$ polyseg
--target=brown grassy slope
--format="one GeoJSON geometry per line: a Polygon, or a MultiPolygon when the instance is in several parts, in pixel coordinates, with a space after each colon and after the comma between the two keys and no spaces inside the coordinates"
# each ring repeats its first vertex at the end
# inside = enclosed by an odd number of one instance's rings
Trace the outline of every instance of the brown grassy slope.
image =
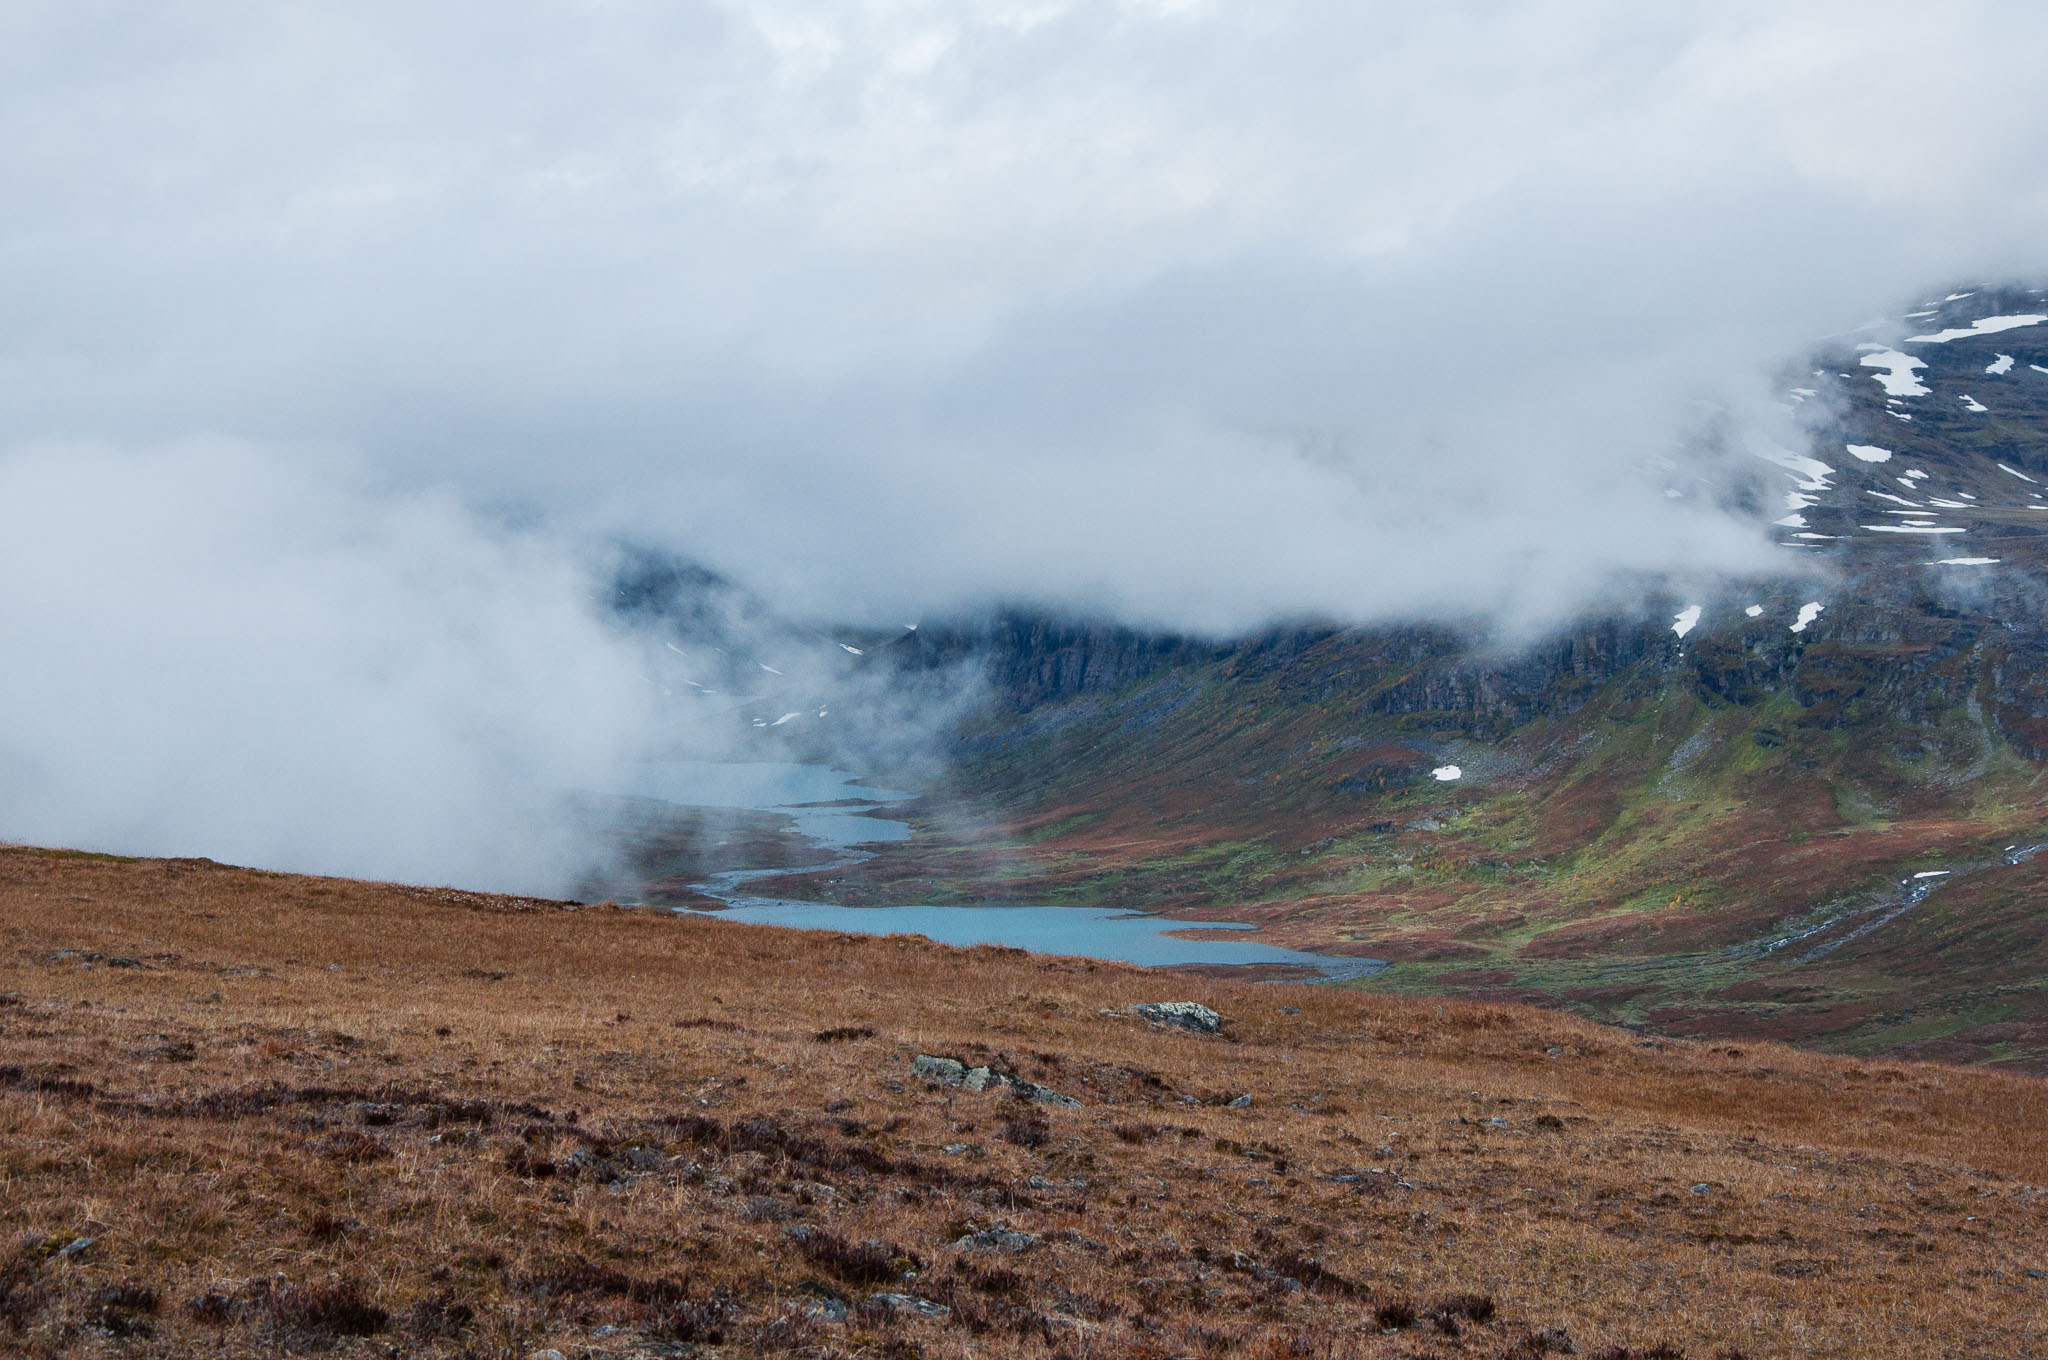
{"type": "Polygon", "coordinates": [[[1479,1356],[1581,1353],[1855,1357],[2043,1354],[2048,1166],[2048,1089],[2032,1079],[1929,1066],[1865,1066],[1770,1045],[1660,1044],[1537,1010],[1176,977],[1111,965],[458,893],[265,874],[192,861],[122,861],[0,848],[0,1346],[23,1354],[252,1355],[323,1346],[360,1354],[642,1354],[1479,1356]],[[1078,1109],[926,1086],[908,1068],[919,1051],[977,1059],[1078,1097],[1078,1109]],[[1131,1002],[1202,999],[1232,1018],[1223,1039],[1156,1030],[1120,1013],[1131,1002]],[[997,1224],[1037,1238],[1016,1251],[956,1244],[997,1224]],[[947,1310],[920,1317],[890,1294],[947,1310]]]}

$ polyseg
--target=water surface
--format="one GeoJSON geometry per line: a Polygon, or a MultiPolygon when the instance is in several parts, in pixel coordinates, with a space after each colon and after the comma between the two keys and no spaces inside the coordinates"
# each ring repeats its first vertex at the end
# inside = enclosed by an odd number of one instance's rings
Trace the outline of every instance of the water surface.
{"type": "Polygon", "coordinates": [[[857,907],[757,895],[746,890],[750,882],[782,874],[850,866],[870,857],[860,846],[909,838],[908,823],[871,814],[911,795],[858,783],[856,775],[822,766],[765,762],[728,764],[696,761],[645,762],[629,771],[610,792],[687,806],[772,811],[792,817],[797,833],[819,846],[818,863],[801,867],[740,869],[712,875],[692,887],[727,904],[716,917],[751,923],[867,934],[916,933],[950,946],[996,945],[1154,966],[1219,965],[1286,965],[1311,969],[1331,978],[1365,977],[1386,967],[1382,960],[1328,957],[1253,941],[1180,939],[1164,932],[1189,929],[1253,931],[1254,925],[1168,919],[1109,908],[1041,905],[905,905],[857,907]]]}

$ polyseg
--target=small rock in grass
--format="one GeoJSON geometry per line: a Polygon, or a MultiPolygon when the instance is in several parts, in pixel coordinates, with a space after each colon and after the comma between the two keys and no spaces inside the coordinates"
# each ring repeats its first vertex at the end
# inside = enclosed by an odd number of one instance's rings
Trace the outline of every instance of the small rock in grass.
{"type": "Polygon", "coordinates": [[[1702,1182],[1694,1184],[1690,1187],[1690,1193],[1697,1196],[1711,1195],[1714,1191],[1711,1184],[1702,1182]]]}
{"type": "Polygon", "coordinates": [[[919,1053],[912,1059],[911,1070],[913,1076],[942,1085],[956,1087],[963,1086],[966,1072],[966,1065],[954,1059],[919,1053]]]}
{"type": "Polygon", "coordinates": [[[998,1226],[965,1235],[957,1240],[955,1246],[966,1249],[1002,1251],[1014,1253],[1024,1251],[1039,1244],[1041,1239],[1035,1235],[998,1226]]]}
{"type": "Polygon", "coordinates": [[[1243,1109],[1252,1106],[1252,1098],[1249,1093],[1240,1095],[1226,1102],[1228,1108],[1243,1109]]]}
{"type": "Polygon", "coordinates": [[[896,1293],[877,1293],[869,1296],[867,1303],[893,1313],[935,1318],[947,1316],[951,1310],[945,1306],[919,1297],[896,1293]]]}
{"type": "Polygon", "coordinates": [[[91,1237],[77,1237],[54,1253],[57,1259],[76,1260],[80,1258],[93,1248],[97,1240],[91,1237]]]}
{"type": "Polygon", "coordinates": [[[568,1360],[562,1351],[552,1348],[547,1348],[530,1352],[524,1360],[568,1360]]]}
{"type": "Polygon", "coordinates": [[[1182,1029],[1199,1034],[1216,1034],[1225,1022],[1221,1015],[1203,1004],[1186,1001],[1156,1003],[1139,1003],[1131,1007],[1132,1012],[1153,1023],[1182,1029]]]}
{"type": "Polygon", "coordinates": [[[976,1091],[986,1090],[1000,1081],[988,1066],[970,1067],[955,1059],[920,1053],[914,1057],[911,1067],[913,1076],[939,1085],[976,1091]]]}
{"type": "Polygon", "coordinates": [[[1009,1084],[1014,1095],[1020,1099],[1038,1104],[1072,1108],[1079,1108],[1082,1102],[1055,1091],[1047,1087],[1012,1077],[1009,1084]]]}
{"type": "Polygon", "coordinates": [[[575,1151],[558,1166],[559,1173],[569,1178],[587,1178],[598,1184],[612,1184],[624,1178],[624,1172],[617,1164],[599,1156],[586,1147],[575,1151]]]}
{"type": "Polygon", "coordinates": [[[658,1150],[644,1147],[629,1147],[623,1154],[623,1159],[627,1167],[638,1172],[650,1172],[664,1170],[669,1162],[668,1156],[658,1150]]]}

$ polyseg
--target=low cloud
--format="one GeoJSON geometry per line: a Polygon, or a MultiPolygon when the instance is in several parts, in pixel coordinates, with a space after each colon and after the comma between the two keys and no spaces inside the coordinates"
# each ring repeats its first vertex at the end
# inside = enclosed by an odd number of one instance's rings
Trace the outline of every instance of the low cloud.
{"type": "Polygon", "coordinates": [[[0,624],[9,645],[0,674],[0,827],[8,838],[329,872],[524,890],[559,890],[585,867],[591,852],[565,813],[573,790],[600,788],[655,730],[634,642],[605,627],[588,597],[584,565],[554,540],[490,527],[444,496],[371,494],[342,469],[217,441],[134,451],[73,443],[0,453],[0,624]]]}
{"type": "Polygon", "coordinates": [[[1556,617],[1621,572],[1755,570],[1772,560],[1761,537],[1640,470],[1673,455],[1699,401],[1767,421],[1762,370],[1939,278],[2038,266],[2048,98],[2029,63],[2048,31],[2037,5],[1733,4],[1666,12],[1612,0],[1385,9],[1316,3],[662,3],[168,7],[118,25],[98,8],[36,0],[10,9],[0,144],[0,283],[15,301],[0,376],[0,433],[13,442],[79,434],[151,442],[217,431],[272,445],[346,447],[387,476],[599,535],[625,533],[708,560],[799,611],[879,619],[1021,596],[1215,630],[1290,614],[1556,617]]]}

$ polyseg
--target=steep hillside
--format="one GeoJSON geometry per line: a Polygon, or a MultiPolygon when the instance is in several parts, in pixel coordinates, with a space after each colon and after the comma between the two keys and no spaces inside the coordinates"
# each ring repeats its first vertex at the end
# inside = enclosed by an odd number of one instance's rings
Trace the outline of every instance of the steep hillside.
{"type": "Polygon", "coordinates": [[[2048,1303],[2048,1087],[2003,1073],[1825,1057],[1772,1044],[1657,1041],[1526,1008],[1233,983],[991,949],[735,926],[692,916],[0,847],[0,1351],[25,1355],[739,1356],[1246,1356],[1710,1358],[2040,1356],[2048,1303]],[[1135,1005],[1199,1001],[1224,1017],[1218,1034],[1149,1021],[1135,1005]]]}
{"type": "Polygon", "coordinates": [[[835,880],[832,895],[872,901],[1033,899],[1114,904],[1260,922],[1278,942],[1395,960],[1370,986],[1540,999],[1658,1030],[1785,1037],[1854,1051],[1934,1054],[2048,1070],[2048,953],[2038,865],[2020,852],[2048,836],[2048,593],[2048,303],[2039,292],[1975,291],[1939,300],[1785,378],[1787,406],[1812,414],[1807,450],[1750,440],[1760,474],[1751,491],[1789,557],[1786,573],[1692,598],[1656,586],[1532,647],[1503,647],[1443,628],[1281,630],[1225,647],[1021,616],[919,630],[878,653],[910,673],[978,657],[1001,698],[963,731],[953,782],[923,804],[920,837],[835,880]]]}

